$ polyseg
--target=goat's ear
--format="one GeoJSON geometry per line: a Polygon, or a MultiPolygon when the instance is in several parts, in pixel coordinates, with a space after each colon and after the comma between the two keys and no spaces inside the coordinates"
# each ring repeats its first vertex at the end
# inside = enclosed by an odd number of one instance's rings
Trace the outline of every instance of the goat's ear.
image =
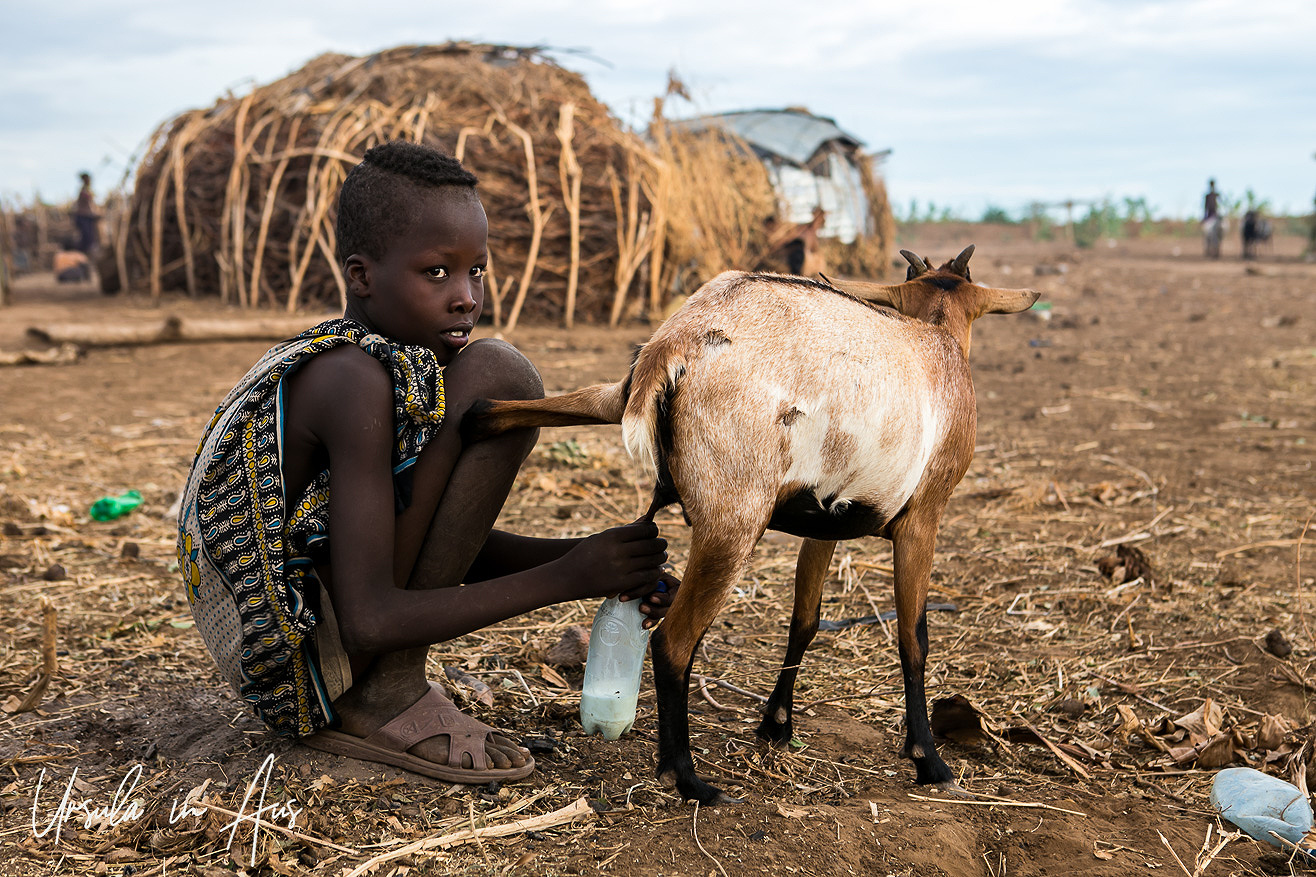
{"type": "Polygon", "coordinates": [[[956,257],[946,266],[948,270],[958,275],[968,279],[968,262],[975,249],[975,245],[970,244],[956,257]]]}
{"type": "Polygon", "coordinates": [[[910,251],[902,249],[898,252],[909,262],[909,268],[907,271],[906,280],[911,280],[932,269],[930,265],[925,259],[910,251]]]}
{"type": "Polygon", "coordinates": [[[1027,289],[1009,289],[980,287],[978,291],[982,295],[983,307],[981,313],[986,314],[993,313],[998,314],[1017,313],[1028,309],[1041,297],[1039,292],[1027,289]]]}

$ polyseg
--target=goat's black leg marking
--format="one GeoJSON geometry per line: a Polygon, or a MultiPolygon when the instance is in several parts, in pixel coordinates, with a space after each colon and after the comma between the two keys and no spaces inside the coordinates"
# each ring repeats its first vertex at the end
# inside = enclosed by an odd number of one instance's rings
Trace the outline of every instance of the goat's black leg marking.
{"type": "Polygon", "coordinates": [[[793,737],[793,692],[801,660],[818,631],[823,584],[836,542],[804,539],[797,563],[795,582],[795,602],[790,624],[788,644],[782,668],[773,691],[765,707],[764,717],[757,729],[757,736],[779,747],[787,746],[793,737]]]}
{"type": "Polygon", "coordinates": [[[695,800],[703,804],[737,803],[738,799],[727,796],[724,792],[700,779],[695,770],[689,743],[688,696],[689,682],[693,658],[682,668],[673,665],[667,657],[662,625],[654,631],[651,643],[651,651],[657,703],[659,734],[657,777],[666,786],[676,788],[686,800],[695,800]]]}
{"type": "Polygon", "coordinates": [[[954,775],[938,754],[931,733],[925,686],[925,667],[929,646],[925,608],[919,617],[916,628],[917,654],[908,654],[902,639],[900,651],[906,706],[906,739],[900,755],[912,760],[915,766],[917,784],[954,785],[954,775]]]}

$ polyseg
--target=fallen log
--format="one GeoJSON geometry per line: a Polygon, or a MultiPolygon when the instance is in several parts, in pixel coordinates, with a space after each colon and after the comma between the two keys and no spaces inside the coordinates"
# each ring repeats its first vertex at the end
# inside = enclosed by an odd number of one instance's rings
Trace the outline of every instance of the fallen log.
{"type": "Polygon", "coordinates": [[[255,319],[193,319],[170,315],[159,323],[121,324],[56,324],[28,327],[26,334],[31,341],[47,345],[76,345],[83,347],[134,346],[166,343],[259,340],[279,340],[294,336],[324,319],[324,315],[255,319]]]}
{"type": "Polygon", "coordinates": [[[76,362],[82,351],[74,344],[63,344],[43,350],[0,351],[0,366],[28,365],[39,364],[65,364],[76,362]]]}

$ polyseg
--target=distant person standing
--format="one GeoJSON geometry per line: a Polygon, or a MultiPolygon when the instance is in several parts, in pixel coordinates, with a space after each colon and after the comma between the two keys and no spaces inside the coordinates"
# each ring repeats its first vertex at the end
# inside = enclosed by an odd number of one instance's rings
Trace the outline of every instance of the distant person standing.
{"type": "Polygon", "coordinates": [[[1208,189],[1204,198],[1204,203],[1202,225],[1205,255],[1210,258],[1220,258],[1220,245],[1224,234],[1223,221],[1219,213],[1219,202],[1220,198],[1214,179],[1210,179],[1208,189]]]}
{"type": "Polygon", "coordinates": [[[99,231],[98,226],[99,216],[96,211],[95,197],[91,187],[91,175],[84,172],[79,175],[82,183],[74,206],[73,217],[78,236],[77,248],[91,259],[99,245],[99,231]]]}

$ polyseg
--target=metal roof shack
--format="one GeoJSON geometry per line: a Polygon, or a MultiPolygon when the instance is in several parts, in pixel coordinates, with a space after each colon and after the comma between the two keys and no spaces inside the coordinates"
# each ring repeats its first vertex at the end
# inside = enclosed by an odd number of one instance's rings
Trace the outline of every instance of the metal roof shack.
{"type": "Polygon", "coordinates": [[[839,127],[834,120],[797,108],[774,110],[750,110],[707,115],[669,123],[693,131],[727,131],[748,145],[765,166],[784,208],[786,222],[809,222],[815,207],[821,206],[828,214],[822,235],[847,243],[876,231],[860,163],[871,162],[874,174],[890,150],[870,155],[863,152],[864,142],[839,127]]]}

